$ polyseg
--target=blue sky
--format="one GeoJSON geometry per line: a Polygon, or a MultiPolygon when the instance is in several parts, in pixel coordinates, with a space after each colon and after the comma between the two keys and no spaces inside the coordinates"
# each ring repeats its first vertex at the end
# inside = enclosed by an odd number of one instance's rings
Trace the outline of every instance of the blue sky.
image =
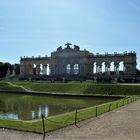
{"type": "Polygon", "coordinates": [[[140,0],[20,0],[0,0],[0,61],[6,62],[7,61],[13,63],[19,63],[20,56],[43,56],[48,55],[49,57],[51,52],[56,50],[57,47],[62,46],[67,42],[78,45],[83,49],[86,49],[94,53],[103,53],[107,52],[112,53],[116,52],[121,53],[125,51],[136,51],[138,59],[138,68],[140,68],[140,14],[140,0]]]}

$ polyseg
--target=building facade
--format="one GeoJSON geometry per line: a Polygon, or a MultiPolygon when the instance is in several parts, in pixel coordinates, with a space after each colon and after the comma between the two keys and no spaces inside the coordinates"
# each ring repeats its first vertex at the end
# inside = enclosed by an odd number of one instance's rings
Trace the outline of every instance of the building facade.
{"type": "Polygon", "coordinates": [[[131,77],[135,76],[136,72],[136,54],[135,52],[131,52],[129,53],[125,52],[121,54],[117,53],[111,54],[106,53],[104,54],[94,54],[86,50],[80,50],[80,47],[75,45],[72,48],[70,43],[67,43],[65,48],[60,47],[54,52],[52,52],[50,57],[21,57],[20,64],[20,78],[23,79],[31,78],[40,79],[57,79],[57,78],[61,79],[65,78],[70,79],[78,78],[93,79],[94,77],[99,78],[118,78],[131,77]]]}

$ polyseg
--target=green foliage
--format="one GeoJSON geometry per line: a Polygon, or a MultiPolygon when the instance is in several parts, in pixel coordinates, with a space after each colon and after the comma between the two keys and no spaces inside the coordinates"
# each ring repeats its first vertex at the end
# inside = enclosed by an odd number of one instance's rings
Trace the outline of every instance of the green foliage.
{"type": "Polygon", "coordinates": [[[14,66],[9,63],[4,63],[0,62],[0,78],[4,78],[6,76],[8,68],[9,70],[10,68],[10,73],[12,73],[13,67],[14,66]]]}

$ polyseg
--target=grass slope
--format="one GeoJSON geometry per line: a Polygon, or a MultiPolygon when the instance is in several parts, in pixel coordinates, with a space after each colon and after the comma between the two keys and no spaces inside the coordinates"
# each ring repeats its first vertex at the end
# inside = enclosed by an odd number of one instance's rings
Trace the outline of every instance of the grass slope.
{"type": "Polygon", "coordinates": [[[0,82],[0,90],[5,91],[26,91],[24,90],[20,87],[16,87],[12,86],[5,82],[0,82]]]}
{"type": "MultiPolygon", "coordinates": [[[[9,81],[12,82],[14,84],[21,86],[21,85],[25,87],[25,88],[33,91],[46,92],[55,93],[59,93],[82,94],[92,94],[97,95],[95,94],[110,95],[140,95],[140,86],[136,85],[127,85],[109,84],[102,84],[86,83],[54,83],[38,82],[34,82],[16,81],[9,81]]],[[[0,85],[0,90],[24,91],[24,90],[19,87],[13,87],[9,85],[5,82],[4,81],[2,82],[1,80],[0,85]]]]}
{"type": "Polygon", "coordinates": [[[47,92],[62,93],[79,94],[90,94],[97,95],[95,94],[110,95],[140,95],[140,86],[136,85],[127,85],[109,84],[102,84],[84,83],[54,83],[36,82],[25,82],[15,81],[14,84],[21,85],[30,90],[35,91],[47,92]]]}

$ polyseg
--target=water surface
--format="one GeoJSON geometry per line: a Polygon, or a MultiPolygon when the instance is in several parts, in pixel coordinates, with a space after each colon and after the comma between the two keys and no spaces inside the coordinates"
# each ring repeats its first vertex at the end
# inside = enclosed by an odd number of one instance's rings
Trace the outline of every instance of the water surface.
{"type": "Polygon", "coordinates": [[[76,97],[56,96],[40,96],[26,95],[14,94],[0,93],[0,119],[6,119],[25,120],[31,120],[41,118],[41,114],[42,112],[45,116],[46,117],[60,114],[68,112],[73,111],[76,109],[80,109],[97,105],[111,101],[113,101],[117,99],[115,98],[109,98],[89,97],[76,97]]]}

